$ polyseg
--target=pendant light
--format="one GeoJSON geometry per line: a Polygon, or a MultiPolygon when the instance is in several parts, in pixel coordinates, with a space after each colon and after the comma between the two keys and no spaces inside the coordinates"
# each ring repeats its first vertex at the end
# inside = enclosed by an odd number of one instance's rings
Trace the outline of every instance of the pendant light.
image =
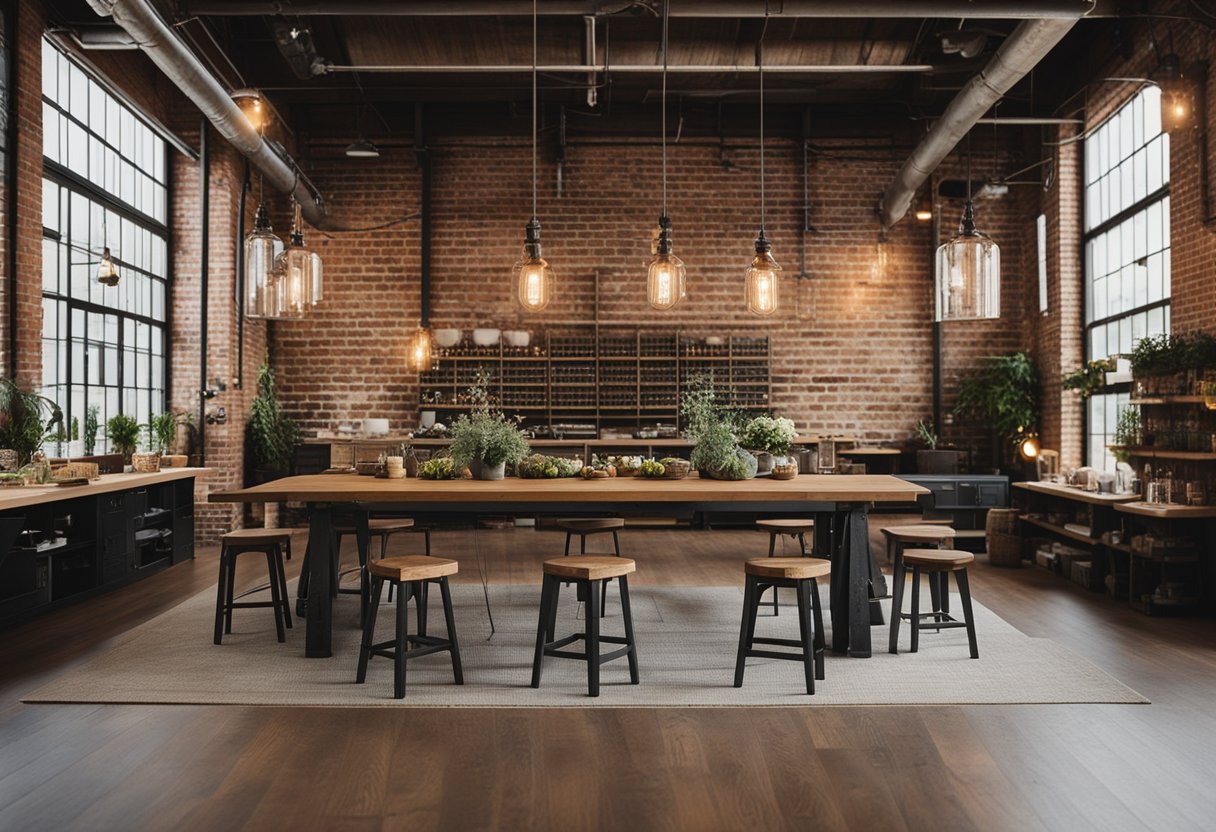
{"type": "Polygon", "coordinates": [[[111,287],[117,286],[120,281],[120,275],[113,261],[110,248],[105,245],[98,264],[97,276],[97,280],[100,284],[111,287]]]}
{"type": "Polygon", "coordinates": [[[1000,317],[1000,261],[999,248],[993,240],[976,229],[971,188],[971,163],[970,136],[968,133],[967,162],[967,199],[958,235],[938,248],[936,259],[936,304],[935,321],[995,319],[1000,317]]]}
{"type": "Polygon", "coordinates": [[[540,238],[540,225],[537,215],[537,115],[538,106],[537,85],[537,53],[538,49],[537,0],[533,0],[532,120],[532,216],[526,227],[526,233],[522,259],[515,264],[514,270],[517,286],[518,301],[526,312],[539,312],[544,310],[551,300],[555,276],[547,261],[543,259],[540,238]]]}
{"type": "Polygon", "coordinates": [[[304,245],[301,209],[298,203],[295,207],[293,226],[289,244],[276,258],[277,319],[302,319],[320,296],[321,277],[319,256],[304,245]]]}
{"type": "Polygon", "coordinates": [[[776,311],[778,303],[779,273],[781,269],[771,254],[771,245],[765,236],[765,207],[764,105],[763,64],[763,39],[768,23],[767,12],[757,48],[757,61],[759,72],[759,98],[760,108],[759,119],[760,141],[760,230],[755,242],[755,255],[745,274],[745,299],[748,312],[762,316],[770,316],[776,311]]]}
{"type": "Polygon", "coordinates": [[[432,368],[432,340],[429,330],[424,326],[420,325],[410,340],[407,347],[407,365],[410,370],[416,372],[422,372],[432,368]]]}
{"type": "Polygon", "coordinates": [[[283,248],[283,242],[274,233],[267,210],[259,198],[253,229],[246,237],[244,243],[245,282],[246,288],[246,316],[252,318],[274,318],[277,313],[277,302],[274,281],[275,258],[283,248]]]}
{"type": "Polygon", "coordinates": [[[668,52],[669,2],[664,0],[662,16],[662,83],[661,106],[662,188],[662,211],[659,221],[658,241],[648,270],[647,293],[649,303],[655,310],[669,310],[686,297],[686,270],[683,262],[673,254],[667,203],[666,99],[668,52]]]}

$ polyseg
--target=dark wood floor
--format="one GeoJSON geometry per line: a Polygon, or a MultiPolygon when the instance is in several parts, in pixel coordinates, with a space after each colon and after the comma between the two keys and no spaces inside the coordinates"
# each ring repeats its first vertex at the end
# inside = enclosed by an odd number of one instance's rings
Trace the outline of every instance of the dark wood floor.
{"type": "MultiPolygon", "coordinates": [[[[1216,764],[1216,622],[1206,619],[1150,619],[1038,569],[1000,570],[981,562],[972,570],[974,596],[1029,635],[1056,638],[1154,700],[1150,706],[1109,705],[622,710],[403,710],[166,706],[20,705],[21,695],[102,650],[125,631],[215,583],[215,552],[206,550],[198,559],[111,594],[0,633],[0,829],[483,829],[790,829],[957,830],[1212,829],[1216,764]]],[[[622,544],[641,561],[636,584],[738,584],[740,557],[765,551],[765,539],[753,533],[647,531],[626,531],[622,544]]],[[[558,533],[519,531],[437,532],[436,553],[484,552],[491,582],[537,583],[538,561],[561,548],[558,533]]],[[[461,580],[478,580],[476,569],[465,567],[461,580]]]]}

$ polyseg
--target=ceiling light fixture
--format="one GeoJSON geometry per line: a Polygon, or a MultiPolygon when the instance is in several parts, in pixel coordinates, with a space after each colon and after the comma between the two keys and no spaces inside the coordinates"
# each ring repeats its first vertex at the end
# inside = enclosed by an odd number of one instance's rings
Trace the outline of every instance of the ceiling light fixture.
{"type": "Polygon", "coordinates": [[[952,239],[938,248],[936,259],[936,286],[935,321],[995,319],[1000,317],[1000,259],[999,248],[993,240],[976,229],[972,196],[970,134],[967,136],[967,199],[958,234],[952,239]]]}
{"type": "Polygon", "coordinates": [[[275,259],[283,249],[283,242],[273,231],[268,212],[259,199],[253,230],[245,237],[244,248],[246,299],[245,311],[248,318],[273,318],[277,316],[278,306],[275,279],[275,259]]]}
{"type": "Polygon", "coordinates": [[[290,243],[276,258],[276,287],[277,313],[275,317],[282,319],[301,319],[321,300],[322,277],[321,261],[318,254],[305,246],[302,230],[302,214],[300,205],[296,203],[290,243]]]}
{"type": "Polygon", "coordinates": [[[537,214],[537,118],[538,106],[537,83],[538,20],[537,0],[533,0],[532,121],[532,216],[526,226],[526,234],[522,258],[514,266],[518,301],[526,312],[541,312],[547,307],[551,299],[555,277],[547,261],[543,258],[540,237],[540,225],[537,214]]]}
{"type": "Polygon", "coordinates": [[[381,155],[378,147],[372,142],[363,138],[359,138],[346,147],[345,152],[346,156],[352,158],[377,158],[381,155]]]}
{"type": "Polygon", "coordinates": [[[432,338],[428,328],[420,325],[410,340],[407,347],[407,365],[412,372],[423,372],[432,368],[432,338]]]}
{"type": "Polygon", "coordinates": [[[659,229],[657,243],[648,271],[647,292],[649,304],[656,310],[669,310],[686,297],[686,271],[684,263],[673,254],[667,203],[666,101],[668,58],[669,0],[664,0],[662,10],[662,83],[661,106],[662,188],[662,212],[659,219],[659,229]]]}
{"type": "Polygon", "coordinates": [[[759,73],[760,197],[760,223],[759,234],[755,241],[755,255],[745,274],[745,299],[748,312],[762,316],[772,315],[777,310],[780,266],[771,255],[772,246],[765,236],[766,203],[765,190],[764,119],[764,88],[763,39],[768,23],[767,10],[764,25],[757,45],[756,54],[759,73]]]}
{"type": "Polygon", "coordinates": [[[1164,131],[1172,134],[1191,127],[1192,106],[1190,84],[1183,74],[1180,57],[1172,52],[1162,56],[1159,68],[1161,78],[1159,85],[1161,92],[1161,120],[1164,131]]]}
{"type": "Polygon", "coordinates": [[[118,285],[120,281],[120,275],[113,261],[110,248],[105,246],[98,263],[97,278],[98,283],[108,286],[113,287],[118,285]]]}
{"type": "Polygon", "coordinates": [[[269,122],[269,109],[258,90],[250,88],[243,88],[233,91],[231,97],[250,123],[259,134],[263,133],[269,122]]]}

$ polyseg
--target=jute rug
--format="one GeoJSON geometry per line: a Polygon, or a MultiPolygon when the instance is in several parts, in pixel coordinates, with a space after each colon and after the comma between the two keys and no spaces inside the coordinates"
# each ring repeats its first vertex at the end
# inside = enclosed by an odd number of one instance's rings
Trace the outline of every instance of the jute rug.
{"type": "MultiPolygon", "coordinates": [[[[709,707],[826,705],[1081,703],[1144,703],[1149,701],[1082,657],[1051,640],[1027,637],[984,607],[976,605],[980,659],[969,659],[964,629],[922,632],[919,653],[886,653],[887,628],[873,628],[874,656],[865,660],[827,654],[825,676],[813,697],[806,696],[800,663],[767,659],[748,659],[744,688],[732,686],[743,591],[737,588],[631,588],[642,684],[631,686],[623,658],[602,667],[600,698],[586,697],[585,663],[547,657],[541,689],[529,687],[540,587],[459,585],[452,588],[466,684],[454,686],[447,653],[423,657],[408,663],[406,699],[392,700],[392,662],[373,658],[366,685],[354,684],[359,642],[357,596],[341,596],[336,603],[332,659],[305,659],[303,625],[297,621],[285,644],[277,643],[269,610],[237,610],[233,631],[220,647],[212,644],[214,592],[202,593],[136,629],[96,659],[33,692],[23,701],[49,703],[156,703],[321,706],[508,707],[709,707]]],[[[780,616],[762,611],[757,634],[796,637],[797,620],[792,591],[785,591],[780,616]]],[[[582,630],[582,610],[570,586],[563,590],[557,631],[559,635],[582,630]]],[[[602,632],[621,633],[620,605],[613,587],[602,632]]],[[[434,591],[429,624],[433,633],[443,633],[442,612],[434,591]]],[[[379,638],[389,638],[393,624],[392,607],[381,607],[379,638]]],[[[900,647],[908,645],[905,625],[900,647]]]]}

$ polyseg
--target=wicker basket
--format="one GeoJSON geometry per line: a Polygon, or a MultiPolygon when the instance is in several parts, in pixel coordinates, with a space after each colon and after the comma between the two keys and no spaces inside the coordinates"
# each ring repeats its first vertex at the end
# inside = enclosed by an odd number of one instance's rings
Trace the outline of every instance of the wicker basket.
{"type": "Polygon", "coordinates": [[[83,478],[90,480],[97,480],[100,475],[99,465],[95,463],[79,462],[73,462],[52,468],[52,478],[56,481],[83,478]]]}
{"type": "Polygon", "coordinates": [[[155,453],[136,453],[131,456],[133,470],[138,473],[154,473],[160,471],[160,455],[155,453]]]}
{"type": "Polygon", "coordinates": [[[669,463],[663,463],[665,470],[663,478],[668,479],[682,479],[688,476],[691,470],[691,463],[684,460],[675,460],[669,463]]]}
{"type": "Polygon", "coordinates": [[[176,454],[172,455],[161,455],[161,468],[168,467],[178,468],[183,467],[187,467],[189,458],[186,454],[176,454]]]}
{"type": "Polygon", "coordinates": [[[1020,567],[1022,560],[1022,551],[1021,540],[1016,531],[1017,511],[1013,509],[990,509],[987,516],[985,533],[987,550],[990,563],[995,566],[1020,567]]]}

